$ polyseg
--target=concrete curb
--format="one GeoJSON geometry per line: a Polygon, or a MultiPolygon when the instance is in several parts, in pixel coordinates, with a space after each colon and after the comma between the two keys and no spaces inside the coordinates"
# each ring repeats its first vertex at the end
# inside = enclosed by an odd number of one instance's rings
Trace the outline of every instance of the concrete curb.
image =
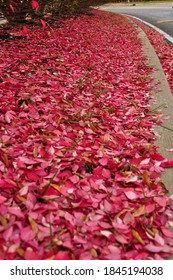
{"type": "MultiPolygon", "coordinates": [[[[159,82],[156,91],[154,88],[152,91],[156,103],[151,102],[151,109],[161,106],[161,110],[160,110],[163,115],[164,121],[164,126],[168,127],[173,129],[173,96],[159,59],[156,53],[147,36],[141,28],[130,19],[128,18],[136,28],[139,32],[139,37],[142,41],[143,45],[142,49],[145,55],[148,59],[148,65],[156,69],[152,76],[154,85],[159,82]]],[[[167,149],[173,148],[173,132],[160,126],[155,126],[155,130],[160,136],[155,143],[158,148],[158,152],[164,157],[169,159],[173,158],[173,154],[167,151],[167,149]]],[[[166,168],[162,174],[161,179],[163,183],[169,192],[169,195],[173,195],[173,168],[166,168]]],[[[173,255],[170,255],[166,260],[173,260],[173,255]]]]}
{"type": "MultiPolygon", "coordinates": [[[[139,33],[139,37],[141,40],[143,45],[142,49],[144,53],[148,60],[148,65],[157,70],[152,74],[153,80],[154,85],[158,84],[157,88],[152,90],[153,96],[156,101],[155,105],[151,100],[151,110],[160,107],[159,111],[160,110],[163,115],[163,119],[164,121],[163,126],[173,129],[173,97],[167,80],[160,62],[158,57],[156,53],[147,36],[144,32],[138,25],[128,18],[138,31],[139,33]]],[[[173,148],[173,132],[167,129],[160,126],[155,126],[155,130],[159,135],[155,143],[158,148],[158,152],[164,157],[169,159],[173,158],[173,154],[167,150],[173,148]]],[[[166,168],[161,177],[162,181],[169,192],[169,194],[173,195],[173,168],[166,168]]]]}
{"type": "MultiPolygon", "coordinates": [[[[127,15],[126,13],[126,16],[128,16],[138,20],[139,21],[148,26],[151,28],[152,28],[164,36],[165,40],[166,39],[173,44],[173,37],[172,37],[168,34],[159,28],[155,26],[154,25],[147,22],[135,16],[127,15]]],[[[125,15],[124,13],[123,15],[125,15]]]]}

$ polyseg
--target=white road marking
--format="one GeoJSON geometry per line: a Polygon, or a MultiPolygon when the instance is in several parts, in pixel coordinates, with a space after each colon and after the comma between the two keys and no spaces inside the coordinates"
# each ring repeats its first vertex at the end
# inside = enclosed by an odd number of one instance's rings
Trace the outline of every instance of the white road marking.
{"type": "Polygon", "coordinates": [[[158,23],[162,23],[173,22],[173,19],[169,19],[171,20],[160,20],[156,22],[158,23]]]}
{"type": "Polygon", "coordinates": [[[159,28],[155,26],[154,25],[147,22],[137,17],[125,14],[123,15],[128,16],[136,19],[140,21],[145,24],[154,29],[161,34],[169,41],[173,44],[173,37],[170,36],[170,35],[163,31],[159,28]]]}

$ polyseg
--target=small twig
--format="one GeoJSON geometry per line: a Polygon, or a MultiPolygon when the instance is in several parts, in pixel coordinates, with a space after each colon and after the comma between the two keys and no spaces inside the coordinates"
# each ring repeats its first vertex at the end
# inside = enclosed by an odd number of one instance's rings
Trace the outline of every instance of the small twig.
{"type": "Polygon", "coordinates": [[[53,180],[57,174],[59,170],[57,168],[57,170],[52,177],[48,183],[44,188],[43,193],[42,191],[42,195],[43,197],[50,186],[53,181],[53,180]]]}
{"type": "Polygon", "coordinates": [[[160,124],[157,124],[160,126],[170,131],[173,131],[173,129],[160,124]]]}
{"type": "MultiPolygon", "coordinates": [[[[51,220],[49,224],[50,234],[50,243],[52,247],[53,247],[53,234],[52,229],[51,220]]],[[[53,249],[53,248],[52,248],[52,249],[53,249]]]]}
{"type": "Polygon", "coordinates": [[[157,107],[149,111],[149,115],[150,114],[157,111],[159,109],[163,107],[164,106],[166,105],[164,104],[162,104],[157,107]]]}

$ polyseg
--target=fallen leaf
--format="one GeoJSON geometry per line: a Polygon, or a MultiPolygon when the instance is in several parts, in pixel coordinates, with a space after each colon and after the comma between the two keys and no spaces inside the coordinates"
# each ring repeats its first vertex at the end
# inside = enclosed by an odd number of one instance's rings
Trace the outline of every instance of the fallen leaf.
{"type": "Polygon", "coordinates": [[[36,0],[32,0],[31,4],[33,9],[38,9],[39,7],[39,5],[37,1],[36,0]]]}
{"type": "Polygon", "coordinates": [[[144,241],[136,230],[132,229],[132,231],[131,231],[133,236],[140,244],[145,245],[145,242],[144,241]]]}

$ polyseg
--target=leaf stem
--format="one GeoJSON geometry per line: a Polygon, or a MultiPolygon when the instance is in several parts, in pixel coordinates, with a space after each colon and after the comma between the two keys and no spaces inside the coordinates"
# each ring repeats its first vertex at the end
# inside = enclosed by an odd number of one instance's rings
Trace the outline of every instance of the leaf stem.
{"type": "Polygon", "coordinates": [[[42,191],[42,195],[43,197],[50,186],[53,181],[53,180],[57,174],[59,170],[57,169],[56,171],[48,183],[44,188],[43,193],[42,191]]]}

